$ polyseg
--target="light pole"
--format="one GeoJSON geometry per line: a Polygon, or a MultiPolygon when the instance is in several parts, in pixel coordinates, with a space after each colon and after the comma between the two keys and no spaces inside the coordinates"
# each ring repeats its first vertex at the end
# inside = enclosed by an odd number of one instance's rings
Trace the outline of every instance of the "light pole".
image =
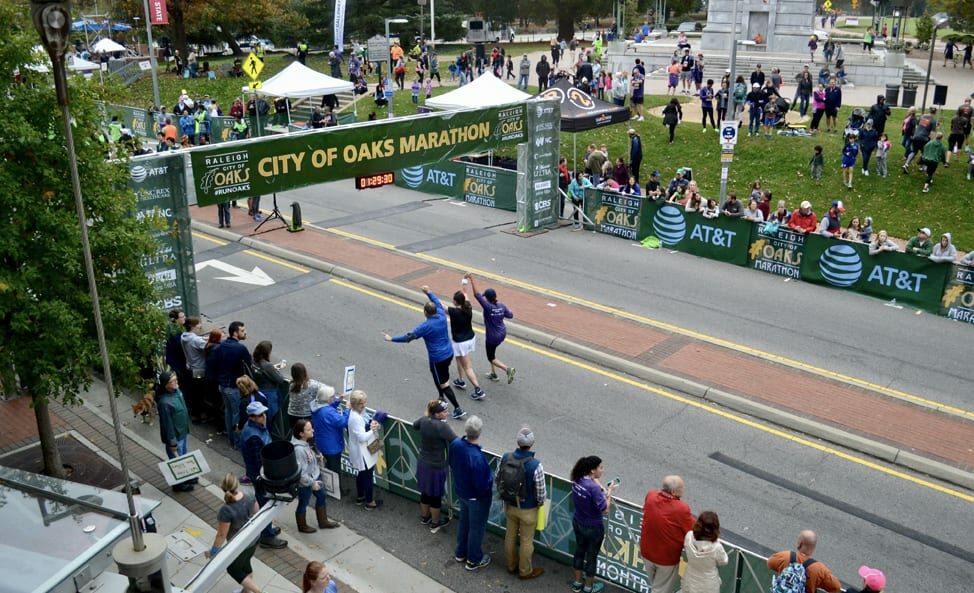
{"type": "Polygon", "coordinates": [[[926,111],[926,107],[930,80],[935,41],[936,41],[937,31],[949,21],[949,14],[941,12],[936,14],[932,18],[933,25],[932,36],[930,42],[927,73],[926,72],[923,100],[921,110],[921,114],[926,111]]]}
{"type": "MultiPolygon", "coordinates": [[[[736,75],[736,64],[737,48],[739,43],[737,37],[737,28],[738,0],[734,0],[731,24],[731,38],[730,72],[728,84],[728,104],[727,113],[730,117],[725,114],[725,119],[731,119],[736,122],[738,121],[736,114],[736,104],[733,90],[735,85],[736,75]]],[[[722,153],[722,161],[719,203],[722,208],[726,198],[730,164],[729,158],[732,158],[733,150],[732,147],[726,160],[722,153]]],[[[718,134],[719,142],[721,134],[718,134]]]]}
{"type": "Polygon", "coordinates": [[[115,549],[126,556],[125,562],[119,560],[120,572],[126,575],[126,568],[138,571],[150,568],[163,571],[165,590],[170,590],[165,564],[166,550],[166,540],[156,534],[142,534],[140,518],[136,509],[125,455],[108,351],[106,341],[88,232],[88,227],[79,178],[77,158],[73,138],[65,60],[65,53],[71,26],[69,1],[31,0],[32,21],[52,62],[57,100],[62,112],[69,169],[79,227],[86,274],[93,311],[93,316],[103,369],[115,436],[119,463],[124,480],[126,497],[128,505],[131,542],[121,541],[115,549]]]}
{"type": "Polygon", "coordinates": [[[147,42],[151,68],[151,76],[153,87],[153,97],[156,108],[161,109],[161,102],[158,78],[158,68],[157,61],[153,45],[153,40],[151,30],[152,24],[149,12],[149,7],[148,0],[143,0],[143,4],[145,15],[147,42]]]}
{"type": "MultiPolygon", "coordinates": [[[[390,76],[387,80],[386,91],[388,98],[388,118],[394,118],[394,113],[393,102],[394,97],[393,88],[393,82],[390,76]]],[[[401,24],[409,22],[405,17],[395,17],[393,18],[385,18],[384,21],[386,42],[389,43],[390,35],[390,29],[389,25],[392,23],[401,24]]],[[[388,63],[387,76],[392,73],[393,66],[391,58],[391,50],[387,50],[384,60],[388,63]]]]}

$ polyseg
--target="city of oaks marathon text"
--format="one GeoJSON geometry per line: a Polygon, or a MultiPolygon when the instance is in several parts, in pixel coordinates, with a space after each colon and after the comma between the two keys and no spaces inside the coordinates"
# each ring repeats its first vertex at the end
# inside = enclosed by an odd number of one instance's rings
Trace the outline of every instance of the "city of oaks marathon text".
{"type": "MultiPolygon", "coordinates": [[[[263,177],[273,177],[279,175],[298,173],[308,168],[320,169],[340,164],[353,164],[368,160],[389,158],[399,154],[406,154],[430,149],[439,148],[486,138],[491,134],[491,122],[480,122],[468,126],[401,137],[396,141],[390,138],[355,144],[349,144],[342,147],[333,146],[307,151],[265,157],[258,160],[256,166],[258,174],[263,177]]],[[[205,166],[209,168],[236,164],[239,153],[231,155],[218,155],[205,158],[205,166]]],[[[514,125],[519,122],[511,122],[505,125],[514,125]]]]}

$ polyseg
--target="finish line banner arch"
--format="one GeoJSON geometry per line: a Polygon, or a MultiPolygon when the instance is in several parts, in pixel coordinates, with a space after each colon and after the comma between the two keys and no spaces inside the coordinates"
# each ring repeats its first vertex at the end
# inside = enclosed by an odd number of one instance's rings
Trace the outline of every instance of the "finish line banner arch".
{"type": "Polygon", "coordinates": [[[558,126],[552,124],[560,115],[557,105],[549,100],[482,109],[428,114],[407,118],[365,123],[230,143],[192,152],[190,156],[198,206],[207,206],[245,197],[261,195],[354,177],[396,170],[494,149],[505,145],[522,144],[521,151],[533,158],[521,158],[526,167],[519,176],[518,209],[525,208],[524,220],[519,215],[519,228],[534,228],[550,224],[555,202],[548,193],[557,190],[558,126]],[[537,205],[532,198],[535,194],[541,195],[537,205]]]}

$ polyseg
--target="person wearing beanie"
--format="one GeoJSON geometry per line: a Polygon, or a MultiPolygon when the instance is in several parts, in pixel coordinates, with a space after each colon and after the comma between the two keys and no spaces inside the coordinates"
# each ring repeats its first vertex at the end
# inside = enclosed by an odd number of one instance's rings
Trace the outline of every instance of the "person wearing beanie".
{"type": "MultiPolygon", "coordinates": [[[[167,458],[172,459],[186,454],[189,429],[189,415],[185,401],[180,390],[176,373],[169,371],[163,371],[159,376],[156,388],[156,404],[158,409],[161,438],[166,448],[167,458]]],[[[196,479],[173,485],[173,491],[179,492],[193,491],[196,479]]]]}
{"type": "Polygon", "coordinates": [[[886,582],[885,574],[880,570],[863,565],[859,568],[858,573],[863,580],[863,586],[860,590],[851,587],[847,589],[847,593],[882,593],[885,588],[886,582]]]}
{"type": "Polygon", "coordinates": [[[521,580],[535,579],[544,573],[544,568],[532,566],[533,543],[538,517],[539,508],[546,502],[546,491],[544,469],[531,450],[535,443],[535,435],[529,427],[522,427],[516,436],[517,449],[502,456],[495,478],[498,492],[505,505],[506,524],[505,545],[506,566],[509,573],[518,575],[521,580]]]}

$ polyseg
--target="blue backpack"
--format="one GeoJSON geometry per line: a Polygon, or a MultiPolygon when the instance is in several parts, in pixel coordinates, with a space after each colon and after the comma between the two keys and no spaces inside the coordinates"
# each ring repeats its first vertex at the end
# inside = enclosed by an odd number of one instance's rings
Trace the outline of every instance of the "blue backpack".
{"type": "Polygon", "coordinates": [[[790,551],[789,563],[779,574],[772,576],[771,593],[805,593],[807,582],[807,569],[817,561],[812,558],[808,558],[805,562],[801,563],[797,562],[797,553],[794,551],[790,551]]]}

